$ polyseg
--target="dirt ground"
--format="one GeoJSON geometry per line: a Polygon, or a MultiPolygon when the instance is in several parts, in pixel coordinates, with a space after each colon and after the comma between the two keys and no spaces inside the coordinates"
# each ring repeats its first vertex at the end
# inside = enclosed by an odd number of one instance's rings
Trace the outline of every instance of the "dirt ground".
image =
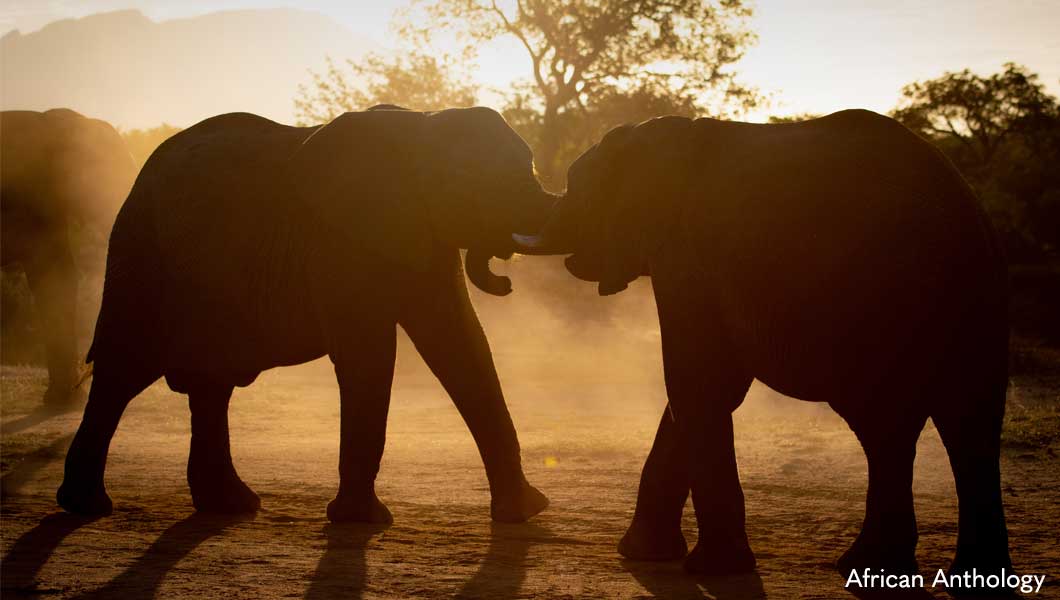
{"type": "MultiPolygon", "coordinates": [[[[760,564],[755,575],[700,580],[683,574],[678,563],[624,562],[614,549],[632,514],[639,472],[666,400],[660,382],[633,368],[625,377],[579,364],[578,377],[515,377],[521,357],[498,353],[496,360],[521,440],[527,476],[552,499],[551,508],[525,525],[491,525],[485,476],[470,436],[438,384],[418,366],[399,365],[378,492],[395,515],[395,524],[384,530],[328,524],[323,511],[337,488],[338,392],[325,364],[267,372],[251,388],[236,390],[231,410],[233,452],[240,475],[262,496],[263,510],[254,517],[230,519],[194,515],[183,474],[190,435],[187,401],[158,382],[131,404],[112,446],[107,481],[116,508],[113,516],[87,522],[59,512],[54,501],[66,448],[81,416],[79,410],[52,416],[36,409],[46,381],[40,369],[5,366],[2,372],[2,597],[168,598],[397,597],[561,598],[849,598],[844,579],[831,566],[860,529],[866,483],[866,461],[852,433],[827,407],[783,398],[757,384],[736,417],[737,452],[747,503],[749,535],[760,564]]],[[[1048,575],[1040,597],[1060,597],[1060,495],[1060,465],[1055,435],[1060,377],[1015,378],[1009,404],[1015,434],[1003,457],[1004,491],[1014,564],[1022,572],[1048,575]]],[[[921,571],[929,576],[947,566],[955,546],[957,512],[954,486],[940,438],[929,423],[920,440],[915,481],[921,571]]],[[[684,528],[690,543],[696,540],[690,506],[684,528]]],[[[573,369],[556,358],[537,371],[573,369]]],[[[942,590],[929,588],[911,597],[947,597],[942,590]]],[[[649,372],[657,367],[658,356],[648,355],[649,372]]]]}

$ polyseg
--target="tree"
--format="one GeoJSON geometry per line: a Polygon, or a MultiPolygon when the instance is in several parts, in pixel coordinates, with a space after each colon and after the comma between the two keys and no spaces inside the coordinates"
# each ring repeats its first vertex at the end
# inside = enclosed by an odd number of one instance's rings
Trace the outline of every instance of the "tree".
{"type": "Polygon", "coordinates": [[[956,141],[962,148],[962,162],[985,166],[989,164],[1003,144],[1014,136],[1032,134],[1050,118],[1055,117],[1057,108],[1056,99],[1046,93],[1036,74],[1028,72],[1026,68],[1012,63],[1005,63],[1003,72],[981,77],[966,69],[959,72],[947,72],[935,79],[912,83],[902,88],[903,101],[893,113],[895,118],[928,139],[956,141]]]}
{"type": "Polygon", "coordinates": [[[181,128],[164,123],[162,125],[148,129],[138,129],[124,130],[120,132],[137,166],[142,168],[150,156],[158,146],[170,137],[181,131],[181,128]]]}
{"type": "Polygon", "coordinates": [[[344,112],[362,110],[377,104],[393,104],[417,110],[431,110],[456,106],[469,106],[475,103],[477,88],[465,74],[458,73],[448,57],[439,58],[414,51],[392,57],[371,53],[358,60],[346,60],[347,70],[340,69],[331,58],[327,58],[327,67],[323,73],[312,72],[313,84],[300,86],[295,102],[297,123],[304,126],[328,122],[344,112]]]}
{"type": "Polygon", "coordinates": [[[773,124],[795,123],[814,119],[822,117],[824,115],[808,112],[790,114],[781,116],[775,115],[768,116],[768,123],[773,124]]]}
{"type": "Polygon", "coordinates": [[[651,117],[661,113],[640,110],[652,106],[696,114],[708,106],[717,114],[753,107],[760,97],[754,91],[738,84],[727,68],[740,59],[755,36],[745,27],[752,10],[741,0],[519,0],[502,5],[495,0],[422,0],[406,13],[399,31],[409,39],[429,40],[441,31],[453,32],[465,45],[465,54],[471,56],[483,44],[502,37],[513,37],[527,53],[530,77],[511,98],[508,115],[524,117],[537,128],[535,132],[520,131],[534,138],[535,159],[542,177],[555,186],[572,147],[583,149],[601,129],[632,119],[625,113],[615,114],[622,105],[651,117]]]}
{"type": "Polygon", "coordinates": [[[1060,172],[1055,166],[1060,163],[1060,109],[1056,98],[1046,93],[1037,75],[1018,65],[1007,63],[1001,72],[983,77],[966,70],[946,73],[935,79],[909,84],[902,90],[903,100],[891,115],[939,147],[952,159],[976,190],[995,225],[1004,237],[1010,260],[1024,261],[1043,257],[1060,249],[1060,172]]]}
{"type": "MultiPolygon", "coordinates": [[[[613,88],[608,88],[587,102],[585,110],[560,112],[550,126],[562,133],[556,142],[553,161],[560,169],[569,164],[613,127],[625,123],[634,123],[662,115],[678,115],[695,118],[700,112],[693,99],[669,94],[664,90],[648,87],[623,92],[613,88]]],[[[521,91],[511,94],[507,105],[502,112],[506,120],[535,150],[535,160],[540,171],[543,164],[547,163],[538,150],[544,146],[547,135],[544,113],[537,108],[532,92],[521,91]]],[[[561,188],[565,179],[565,173],[556,172],[550,182],[553,187],[561,188]]]]}

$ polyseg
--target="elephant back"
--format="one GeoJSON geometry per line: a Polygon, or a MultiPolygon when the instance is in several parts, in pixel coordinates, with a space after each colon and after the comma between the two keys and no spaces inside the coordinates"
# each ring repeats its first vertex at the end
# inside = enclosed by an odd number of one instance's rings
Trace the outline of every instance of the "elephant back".
{"type": "Polygon", "coordinates": [[[158,247],[165,263],[167,277],[197,293],[213,293],[260,256],[261,246],[292,207],[285,176],[286,161],[310,131],[281,125],[257,116],[239,113],[209,119],[167,141],[149,160],[137,184],[136,200],[151,204],[158,247]]]}
{"type": "Polygon", "coordinates": [[[286,161],[313,129],[288,127],[251,114],[237,113],[211,118],[177,134],[161,145],[146,163],[117,219],[111,239],[103,304],[93,347],[93,357],[106,349],[120,350],[124,342],[111,343],[137,333],[125,324],[131,311],[139,329],[157,334],[158,358],[168,364],[187,364],[202,360],[206,348],[212,358],[236,355],[227,345],[255,345],[263,296],[269,294],[272,281],[290,269],[284,260],[291,260],[289,228],[296,226],[298,209],[287,192],[286,161]]]}

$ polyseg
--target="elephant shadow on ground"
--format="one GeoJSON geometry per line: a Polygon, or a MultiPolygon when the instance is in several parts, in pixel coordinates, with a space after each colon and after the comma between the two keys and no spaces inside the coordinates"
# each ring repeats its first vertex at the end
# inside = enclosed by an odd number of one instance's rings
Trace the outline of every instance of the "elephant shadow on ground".
{"type": "Polygon", "coordinates": [[[367,584],[367,571],[366,548],[372,538],[386,530],[390,525],[350,523],[346,524],[330,523],[324,526],[323,532],[327,539],[327,544],[305,596],[306,600],[321,600],[329,598],[342,598],[355,599],[361,597],[367,584]]]}
{"type": "Polygon", "coordinates": [[[47,445],[37,449],[21,457],[13,468],[0,479],[0,497],[4,497],[18,494],[23,486],[32,479],[36,473],[53,462],[62,459],[74,435],[70,433],[59,438],[47,445]]]}
{"type": "Polygon", "coordinates": [[[528,566],[527,561],[531,546],[537,543],[562,543],[561,539],[553,537],[545,527],[537,523],[507,524],[492,522],[490,526],[490,540],[487,552],[478,570],[455,594],[455,598],[506,598],[517,597],[526,578],[528,566]]]}
{"type": "MultiPolygon", "coordinates": [[[[0,425],[0,435],[7,436],[21,432],[55,417],[84,409],[85,402],[79,397],[78,399],[61,405],[47,404],[42,404],[27,414],[0,425]]],[[[85,392],[80,392],[83,396],[85,392]]]]}
{"type": "Polygon", "coordinates": [[[695,576],[684,572],[680,562],[651,562],[624,560],[620,563],[644,588],[652,597],[685,600],[699,600],[709,598],[720,600],[764,600],[767,596],[761,579],[757,572],[726,576],[695,576]]]}
{"type": "MultiPolygon", "coordinates": [[[[35,449],[15,459],[15,464],[0,480],[0,498],[19,494],[23,486],[32,479],[35,474],[48,465],[63,458],[74,434],[68,432],[44,446],[35,449]]],[[[84,404],[72,403],[60,406],[48,405],[41,405],[28,414],[0,425],[0,436],[5,437],[19,433],[56,417],[79,410],[84,404]]],[[[10,462],[13,458],[8,451],[6,458],[10,462]]]]}
{"type": "Polygon", "coordinates": [[[86,518],[64,513],[54,513],[43,518],[40,523],[17,539],[0,563],[0,578],[4,595],[11,593],[47,593],[36,588],[36,578],[41,569],[64,539],[79,528],[92,522],[95,518],[86,518]]]}
{"type": "Polygon", "coordinates": [[[145,553],[128,568],[100,589],[80,595],[80,599],[99,599],[120,598],[133,600],[154,598],[165,576],[176,564],[204,542],[221,533],[229,526],[254,518],[250,515],[209,515],[197,513],[174,524],[164,531],[145,553]]]}
{"type": "MultiPolygon", "coordinates": [[[[489,547],[476,573],[452,595],[457,598],[500,598],[517,597],[526,578],[530,548],[536,544],[578,544],[585,543],[552,536],[546,528],[535,523],[513,524],[491,523],[489,547]]],[[[373,537],[385,530],[386,526],[358,524],[329,524],[324,529],[327,545],[305,596],[306,600],[321,600],[329,598],[361,598],[368,586],[367,559],[367,547],[373,537]]]]}

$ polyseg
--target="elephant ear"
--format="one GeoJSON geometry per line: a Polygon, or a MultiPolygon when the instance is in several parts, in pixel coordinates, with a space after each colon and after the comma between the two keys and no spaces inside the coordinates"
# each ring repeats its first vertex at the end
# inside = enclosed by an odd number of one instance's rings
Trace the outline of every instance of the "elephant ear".
{"type": "Polygon", "coordinates": [[[397,267],[422,272],[430,268],[433,234],[423,195],[421,169],[423,154],[421,146],[426,119],[424,113],[401,110],[374,110],[345,113],[316,131],[303,144],[291,159],[292,179],[305,207],[316,212],[320,225],[338,231],[341,241],[353,248],[370,253],[397,267]]]}
{"type": "Polygon", "coordinates": [[[663,117],[648,121],[626,132],[617,142],[621,146],[609,151],[601,142],[601,149],[607,154],[608,174],[600,185],[608,206],[601,209],[594,207],[593,212],[600,216],[601,276],[598,290],[600,295],[610,295],[624,290],[631,281],[648,272],[647,267],[650,257],[665,239],[677,219],[679,199],[685,196],[694,152],[692,120],[682,117],[663,117]]]}

